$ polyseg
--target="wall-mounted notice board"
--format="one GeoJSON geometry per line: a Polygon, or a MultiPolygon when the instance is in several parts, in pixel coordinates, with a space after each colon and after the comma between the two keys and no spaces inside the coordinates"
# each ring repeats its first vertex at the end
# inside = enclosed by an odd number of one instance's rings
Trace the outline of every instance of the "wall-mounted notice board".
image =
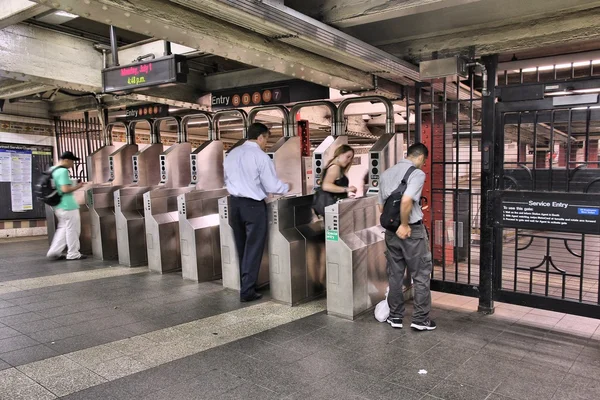
{"type": "Polygon", "coordinates": [[[0,143],[0,220],[41,219],[45,218],[45,205],[36,199],[34,193],[34,186],[39,179],[42,172],[51,166],[53,161],[53,148],[49,146],[43,146],[22,144],[0,143]]]}

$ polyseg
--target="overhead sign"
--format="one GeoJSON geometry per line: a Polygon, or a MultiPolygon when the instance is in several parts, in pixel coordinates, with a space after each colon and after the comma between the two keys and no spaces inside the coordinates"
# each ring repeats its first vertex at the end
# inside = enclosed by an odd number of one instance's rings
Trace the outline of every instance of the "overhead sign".
{"type": "Polygon", "coordinates": [[[121,94],[131,92],[137,89],[154,86],[160,86],[178,83],[186,83],[188,70],[185,56],[173,55],[123,66],[110,67],[102,70],[102,75],[103,89],[105,93],[112,93],[121,94]]]}
{"type": "Polygon", "coordinates": [[[212,99],[211,103],[213,109],[253,107],[262,105],[285,104],[311,100],[325,99],[329,98],[329,88],[307,82],[298,80],[291,80],[293,81],[280,82],[268,85],[245,87],[216,92],[212,93],[212,99]]]}
{"type": "Polygon", "coordinates": [[[497,225],[502,227],[532,230],[600,234],[600,195],[595,194],[573,193],[501,191],[497,198],[496,217],[497,225]]]}
{"type": "Polygon", "coordinates": [[[169,116],[169,105],[161,104],[143,104],[145,105],[132,106],[126,107],[125,117],[120,117],[116,120],[129,120],[144,119],[157,118],[169,116]]]}

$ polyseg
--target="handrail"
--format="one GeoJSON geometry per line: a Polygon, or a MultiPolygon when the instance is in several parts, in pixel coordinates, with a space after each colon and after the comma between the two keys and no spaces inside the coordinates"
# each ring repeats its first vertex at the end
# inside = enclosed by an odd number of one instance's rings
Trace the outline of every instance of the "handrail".
{"type": "Polygon", "coordinates": [[[214,132],[213,114],[207,111],[199,110],[192,114],[185,115],[182,119],[182,129],[184,132],[187,141],[189,137],[188,132],[188,124],[191,119],[202,116],[206,118],[208,122],[208,140],[219,140],[221,137],[216,137],[215,130],[214,132]]]}
{"type": "Polygon", "coordinates": [[[284,137],[288,137],[293,136],[294,130],[290,131],[288,125],[289,115],[289,111],[286,106],[280,105],[270,105],[266,106],[261,106],[253,108],[248,114],[248,120],[249,124],[254,123],[257,114],[262,111],[273,110],[278,110],[282,113],[284,121],[282,127],[284,137]]]}
{"type": "MultiPolygon", "coordinates": [[[[183,132],[181,122],[181,117],[177,116],[167,116],[165,117],[160,117],[153,120],[151,124],[152,131],[152,135],[156,135],[156,137],[160,139],[160,130],[161,122],[167,120],[175,120],[177,127],[177,143],[187,142],[187,136],[183,132]]],[[[151,142],[154,143],[160,143],[158,142],[151,142]]]]}
{"type": "Polygon", "coordinates": [[[385,134],[395,134],[395,127],[394,110],[393,103],[387,98],[380,96],[366,96],[364,97],[358,97],[350,98],[346,99],[339,103],[337,112],[338,112],[337,118],[338,122],[338,128],[341,132],[344,128],[344,112],[348,105],[356,103],[365,102],[379,102],[383,103],[386,109],[386,115],[385,134]]]}
{"type": "Polygon", "coordinates": [[[213,117],[213,128],[216,135],[220,138],[219,125],[219,121],[223,116],[232,114],[240,116],[242,120],[243,124],[242,138],[247,140],[248,122],[248,114],[244,110],[238,109],[230,109],[226,110],[221,110],[216,112],[213,117]]]}
{"type": "Polygon", "coordinates": [[[296,132],[295,126],[296,122],[296,116],[300,109],[308,107],[321,106],[325,106],[330,109],[331,115],[331,135],[336,136],[340,135],[343,130],[338,130],[338,112],[337,114],[338,109],[334,103],[330,101],[326,100],[321,100],[317,101],[296,103],[291,109],[289,113],[288,120],[288,130],[292,132],[296,132]]]}

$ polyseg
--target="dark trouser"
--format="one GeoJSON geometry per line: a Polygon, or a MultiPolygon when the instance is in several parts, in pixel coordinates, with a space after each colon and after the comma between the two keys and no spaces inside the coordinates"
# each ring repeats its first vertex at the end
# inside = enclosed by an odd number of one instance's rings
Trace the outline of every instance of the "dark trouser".
{"type": "Polygon", "coordinates": [[[265,202],[246,198],[231,196],[230,222],[233,230],[239,259],[241,283],[241,289],[240,294],[241,298],[246,298],[255,294],[255,288],[258,277],[267,236],[267,210],[265,202]]]}
{"type": "Polygon", "coordinates": [[[403,241],[394,233],[387,230],[385,234],[387,266],[389,285],[388,303],[390,308],[390,318],[402,318],[405,310],[402,286],[406,268],[407,266],[413,280],[414,288],[414,310],[412,322],[420,323],[427,320],[431,308],[430,275],[432,271],[432,260],[427,233],[424,224],[411,226],[411,236],[403,241]]]}

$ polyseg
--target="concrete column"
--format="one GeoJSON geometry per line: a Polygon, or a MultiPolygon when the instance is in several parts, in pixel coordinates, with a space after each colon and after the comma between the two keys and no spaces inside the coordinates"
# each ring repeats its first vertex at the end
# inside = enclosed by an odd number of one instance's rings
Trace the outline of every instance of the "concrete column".
{"type": "Polygon", "coordinates": [[[544,169],[548,168],[547,157],[547,151],[537,151],[535,154],[535,167],[538,169],[544,169]]]}

